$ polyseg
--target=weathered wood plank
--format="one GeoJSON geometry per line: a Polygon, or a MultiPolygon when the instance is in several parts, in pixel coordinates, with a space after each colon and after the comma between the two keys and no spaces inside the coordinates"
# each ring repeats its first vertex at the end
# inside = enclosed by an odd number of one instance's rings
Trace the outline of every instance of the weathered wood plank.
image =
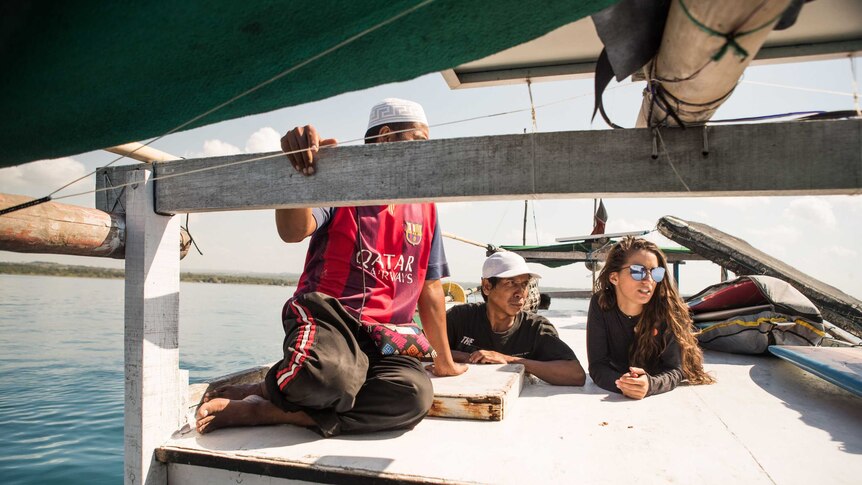
{"type": "Polygon", "coordinates": [[[151,170],[130,171],[129,179],[138,183],[126,189],[128,242],[126,246],[125,325],[124,345],[125,387],[124,437],[125,445],[124,480],[127,485],[135,484],[166,483],[166,468],[153,459],[154,450],[166,440],[180,425],[185,416],[185,389],[183,385],[188,380],[179,369],[178,336],[179,296],[179,248],[175,242],[179,237],[179,218],[154,214],[153,185],[151,181],[151,170]]]}
{"type": "Polygon", "coordinates": [[[143,164],[139,165],[131,165],[104,167],[97,169],[96,178],[95,208],[111,214],[125,214],[126,210],[126,187],[124,186],[128,181],[129,174],[141,167],[147,166],[149,164],[143,164]]]}
{"type": "Polygon", "coordinates": [[[520,364],[507,364],[503,365],[470,365],[469,370],[459,376],[442,378],[432,378],[434,397],[428,416],[489,421],[500,421],[504,419],[509,408],[518,397],[524,385],[524,366],[520,364]]]}
{"type": "Polygon", "coordinates": [[[340,147],[322,151],[317,175],[309,178],[295,173],[283,156],[178,176],[183,173],[246,159],[246,155],[156,163],[157,209],[160,213],[197,212],[311,206],[334,206],[419,201],[445,201],[543,198],[649,197],[814,194],[862,194],[862,119],[721,126],[708,127],[708,155],[704,155],[704,129],[664,129],[658,142],[658,158],[652,159],[653,135],[646,129],[542,133],[340,147]]]}
{"type": "Polygon", "coordinates": [[[667,216],[659,220],[658,229],[665,236],[695,251],[721,266],[730,270],[737,275],[765,275],[778,278],[792,285],[812,301],[820,310],[825,319],[853,334],[862,337],[862,301],[843,292],[794,268],[789,265],[758,250],[745,241],[725,233],[705,224],[687,221],[667,216]]]}

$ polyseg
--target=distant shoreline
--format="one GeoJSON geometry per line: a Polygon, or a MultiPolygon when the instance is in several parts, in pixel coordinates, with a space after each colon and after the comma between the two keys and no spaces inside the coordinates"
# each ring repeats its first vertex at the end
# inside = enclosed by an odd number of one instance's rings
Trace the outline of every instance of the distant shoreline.
{"type": "MultiPolygon", "coordinates": [[[[0,274],[95,278],[102,279],[124,279],[124,269],[118,269],[42,262],[20,263],[0,262],[0,274]]],[[[297,276],[262,276],[220,273],[203,273],[181,272],[180,277],[181,282],[191,282],[225,284],[244,284],[278,286],[295,286],[298,280],[297,276]]]]}
{"type": "MultiPolygon", "coordinates": [[[[101,279],[124,279],[124,269],[119,269],[79,265],[70,265],[47,262],[28,262],[24,263],[0,262],[0,274],[69,277],[94,278],[101,279]]],[[[275,286],[294,286],[298,283],[299,275],[287,273],[283,276],[275,274],[271,275],[239,274],[212,272],[203,273],[181,272],[180,277],[181,282],[190,282],[224,284],[241,284],[275,286]]],[[[459,283],[463,288],[476,288],[480,284],[475,282],[459,283]]],[[[548,287],[542,287],[542,291],[554,291],[567,290],[566,288],[548,287]]]]}

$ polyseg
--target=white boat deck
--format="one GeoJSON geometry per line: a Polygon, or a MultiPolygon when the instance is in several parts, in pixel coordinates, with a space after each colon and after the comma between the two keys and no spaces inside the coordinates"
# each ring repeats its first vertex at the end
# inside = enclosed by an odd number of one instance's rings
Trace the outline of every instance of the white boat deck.
{"type": "MultiPolygon", "coordinates": [[[[427,417],[414,430],[324,439],[314,432],[286,425],[219,430],[209,435],[178,434],[156,452],[159,459],[168,463],[169,483],[233,483],[254,484],[296,482],[353,483],[696,483],[859,484],[862,476],[862,399],[776,358],[742,356],[707,351],[707,367],[719,380],[712,386],[687,386],[637,402],[603,390],[588,380],[583,388],[551,386],[541,382],[525,386],[519,398],[513,400],[502,421],[474,421],[427,417]]],[[[586,367],[585,315],[551,311],[545,312],[586,367]]]]}

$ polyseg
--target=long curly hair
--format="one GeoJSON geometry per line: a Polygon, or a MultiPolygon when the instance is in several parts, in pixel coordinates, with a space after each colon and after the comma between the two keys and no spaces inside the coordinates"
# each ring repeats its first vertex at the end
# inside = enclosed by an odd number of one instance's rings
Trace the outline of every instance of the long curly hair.
{"type": "Polygon", "coordinates": [[[703,370],[703,355],[693,332],[692,320],[687,306],[679,295],[675,282],[668,269],[667,258],[657,245],[644,239],[629,236],[620,241],[611,248],[603,267],[596,281],[595,291],[598,295],[598,303],[602,310],[609,311],[617,306],[615,287],[610,280],[611,273],[620,272],[633,253],[642,250],[655,254],[660,267],[665,268],[666,276],[660,283],[656,283],[654,294],[644,308],[634,330],[635,334],[635,341],[629,351],[629,358],[633,366],[645,368],[658,361],[660,355],[666,345],[663,332],[670,331],[678,343],[681,353],[682,372],[690,384],[711,384],[716,380],[703,370]]]}

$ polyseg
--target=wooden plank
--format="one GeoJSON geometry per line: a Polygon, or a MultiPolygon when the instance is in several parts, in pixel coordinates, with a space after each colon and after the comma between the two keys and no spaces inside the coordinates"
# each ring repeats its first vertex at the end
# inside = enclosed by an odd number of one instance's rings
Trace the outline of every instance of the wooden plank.
{"type": "Polygon", "coordinates": [[[212,483],[237,483],[257,485],[288,484],[292,485],[305,484],[372,485],[453,484],[448,480],[442,480],[405,473],[370,472],[359,467],[341,466],[316,466],[300,462],[254,457],[246,457],[229,452],[214,450],[203,451],[162,447],[156,451],[156,456],[159,461],[168,464],[169,482],[173,485],[212,483]]]}
{"type": "Polygon", "coordinates": [[[853,334],[862,337],[862,301],[855,298],[825,283],[799,271],[791,266],[758,250],[744,241],[705,224],[687,221],[668,216],[659,220],[658,229],[665,236],[693,250],[738,275],[765,275],[778,278],[792,285],[812,301],[820,310],[825,319],[853,334]]]}
{"type": "MultiPolygon", "coordinates": [[[[190,172],[251,158],[246,155],[157,163],[157,210],[161,213],[197,212],[292,207],[357,205],[397,202],[561,198],[706,196],[820,194],[862,194],[862,119],[717,126],[708,128],[708,152],[705,156],[703,129],[662,129],[657,158],[652,159],[653,135],[648,129],[585,131],[511,135],[339,147],[322,151],[318,172],[313,178],[296,174],[283,156],[204,171],[190,172]]],[[[120,169],[107,168],[106,174],[120,169]]]]}
{"type": "Polygon", "coordinates": [[[179,371],[178,336],[179,292],[179,249],[175,242],[179,237],[179,218],[162,216],[154,213],[153,187],[151,169],[129,172],[129,179],[137,183],[126,190],[128,243],[126,247],[125,290],[125,332],[124,336],[125,388],[124,437],[125,445],[124,482],[128,485],[135,484],[166,483],[166,468],[153,459],[153,453],[180,425],[185,418],[184,375],[179,371]]]}
{"type": "Polygon", "coordinates": [[[128,178],[130,173],[147,165],[125,165],[121,166],[104,167],[97,169],[96,178],[95,208],[113,214],[125,214],[126,210],[126,200],[125,196],[126,190],[125,184],[129,182],[128,178]]]}
{"type": "Polygon", "coordinates": [[[524,384],[524,366],[520,364],[505,364],[503,365],[470,365],[467,372],[458,376],[442,378],[433,377],[434,399],[428,416],[489,421],[500,421],[504,419],[507,411],[515,399],[519,396],[524,384]]]}

